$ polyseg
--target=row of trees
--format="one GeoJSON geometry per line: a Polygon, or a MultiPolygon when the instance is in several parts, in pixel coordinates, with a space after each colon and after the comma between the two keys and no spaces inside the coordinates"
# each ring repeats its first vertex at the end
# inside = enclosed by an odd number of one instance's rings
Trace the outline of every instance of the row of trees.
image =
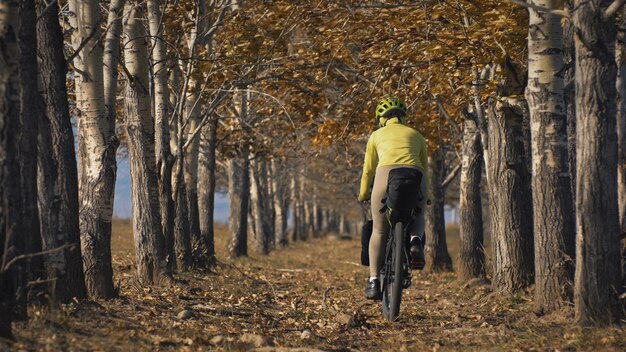
{"type": "Polygon", "coordinates": [[[620,270],[618,192],[618,138],[625,118],[616,92],[623,92],[621,42],[616,53],[616,19],[623,1],[580,1],[559,9],[556,1],[465,1],[380,2],[376,1],[313,2],[212,0],[158,1],[66,1],[0,0],[1,81],[1,184],[2,198],[0,324],[8,337],[11,317],[26,316],[27,291],[60,303],[75,297],[109,298],[115,295],[110,247],[113,194],[118,146],[127,149],[131,167],[133,218],[138,280],[146,286],[170,277],[177,270],[208,267],[214,262],[213,202],[217,184],[227,184],[230,201],[229,251],[232,256],[247,255],[247,234],[253,234],[255,247],[261,254],[289,241],[347,228],[348,205],[355,197],[365,137],[372,128],[371,102],[389,93],[407,97],[414,117],[410,120],[430,141],[433,205],[428,208],[428,270],[437,271],[453,268],[446,246],[443,212],[445,190],[457,173],[461,172],[461,255],[458,268],[462,278],[486,276],[480,187],[484,167],[488,192],[493,243],[493,282],[496,290],[511,294],[535,284],[537,306],[544,311],[557,309],[575,297],[578,320],[602,324],[619,320],[620,270]],[[75,151],[72,115],[76,120],[78,147],[75,151]],[[287,229],[288,217],[292,222],[291,237],[287,229]]]}
{"type": "MultiPolygon", "coordinates": [[[[351,2],[321,25],[328,47],[343,46],[333,54],[355,73],[355,82],[343,96],[369,97],[372,91],[407,96],[415,117],[411,122],[426,135],[431,147],[431,193],[436,200],[443,200],[448,179],[461,167],[461,254],[458,268],[462,279],[486,276],[481,190],[483,166],[488,195],[490,226],[493,246],[490,276],[497,291],[510,295],[534,286],[537,310],[546,313],[574,303],[577,321],[602,325],[619,321],[622,313],[619,298],[624,289],[620,254],[622,191],[618,192],[618,170],[623,168],[618,155],[618,135],[624,116],[616,107],[623,102],[617,93],[624,90],[620,73],[622,42],[616,41],[617,19],[622,19],[623,1],[565,1],[465,1],[408,3],[351,2]]],[[[427,215],[427,268],[436,271],[452,269],[446,248],[443,203],[434,202],[427,215]]],[[[355,121],[349,107],[341,122],[330,121],[321,126],[327,129],[337,126],[335,137],[343,137],[348,126],[358,134],[372,129],[368,119],[355,121]]]]}
{"type": "MultiPolygon", "coordinates": [[[[147,286],[170,278],[175,271],[209,267],[215,262],[213,209],[218,163],[227,168],[231,210],[229,254],[233,256],[247,255],[247,234],[252,232],[256,249],[263,254],[288,242],[350,228],[340,202],[328,202],[334,198],[331,187],[326,187],[312,158],[328,158],[328,153],[310,148],[308,128],[294,128],[304,114],[290,115],[275,96],[260,88],[263,81],[292,79],[271,67],[279,57],[292,49],[286,30],[261,37],[238,1],[109,1],[51,1],[17,0],[0,2],[2,91],[2,153],[0,251],[0,334],[10,338],[12,318],[25,319],[27,302],[67,303],[73,298],[110,298],[116,296],[111,259],[111,227],[118,146],[123,145],[130,162],[137,279],[147,286]],[[288,212],[293,225],[289,233],[287,228],[288,212]],[[74,120],[78,144],[75,150],[74,120]]],[[[298,94],[277,86],[285,94],[298,94]]]]}

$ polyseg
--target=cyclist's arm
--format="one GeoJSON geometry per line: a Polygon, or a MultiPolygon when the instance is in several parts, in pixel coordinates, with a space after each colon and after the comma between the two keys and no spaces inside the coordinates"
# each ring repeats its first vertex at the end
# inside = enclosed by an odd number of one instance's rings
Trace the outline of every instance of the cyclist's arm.
{"type": "Polygon", "coordinates": [[[372,134],[369,139],[367,144],[364,162],[363,167],[363,171],[360,186],[358,201],[362,202],[370,199],[371,194],[371,186],[375,175],[375,171],[378,163],[378,157],[377,153],[373,139],[374,135],[372,134]]]}

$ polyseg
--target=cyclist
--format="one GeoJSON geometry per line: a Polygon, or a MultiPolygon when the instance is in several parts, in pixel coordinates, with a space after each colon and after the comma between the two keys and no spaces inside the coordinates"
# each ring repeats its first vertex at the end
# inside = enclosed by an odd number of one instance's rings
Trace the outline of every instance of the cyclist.
{"type": "MultiPolygon", "coordinates": [[[[427,168],[428,156],[426,142],[423,136],[416,130],[405,125],[407,110],[405,103],[396,97],[389,97],[380,101],[376,108],[375,117],[379,129],[372,133],[367,144],[358,200],[364,202],[371,199],[371,210],[373,222],[373,232],[369,243],[370,275],[365,288],[365,296],[369,299],[381,299],[381,289],[379,274],[383,261],[386,241],[390,228],[389,222],[385,218],[385,214],[380,212],[387,188],[388,175],[390,170],[401,167],[415,168],[422,173],[421,190],[418,202],[418,207],[423,210],[426,202],[427,168]]],[[[425,262],[423,248],[423,238],[425,221],[423,211],[417,213],[410,229],[410,266],[414,269],[422,269],[425,262]]]]}

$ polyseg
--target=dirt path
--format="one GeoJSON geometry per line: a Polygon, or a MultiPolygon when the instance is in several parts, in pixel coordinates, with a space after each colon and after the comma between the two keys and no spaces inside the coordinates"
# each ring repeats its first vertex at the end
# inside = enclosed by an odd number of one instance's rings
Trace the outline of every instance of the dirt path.
{"type": "MultiPolygon", "coordinates": [[[[395,323],[386,322],[381,315],[379,304],[363,299],[362,292],[366,270],[358,265],[359,241],[333,238],[318,239],[296,244],[265,257],[254,255],[250,258],[221,262],[214,273],[189,273],[180,275],[176,284],[152,289],[140,288],[133,278],[133,257],[125,236],[121,243],[114,244],[114,263],[120,288],[120,298],[112,301],[82,302],[66,306],[52,312],[34,309],[34,319],[28,326],[21,322],[16,328],[20,342],[13,345],[12,349],[65,350],[176,350],[191,351],[213,349],[231,350],[301,348],[328,350],[390,350],[521,350],[626,350],[626,332],[616,329],[601,330],[574,326],[568,314],[549,317],[538,317],[532,312],[528,297],[499,298],[490,293],[489,287],[477,282],[466,286],[457,283],[453,274],[429,275],[417,274],[404,298],[400,320],[395,323]]],[[[221,240],[217,248],[224,248],[221,240]]],[[[0,344],[0,350],[9,346],[0,344]]]]}

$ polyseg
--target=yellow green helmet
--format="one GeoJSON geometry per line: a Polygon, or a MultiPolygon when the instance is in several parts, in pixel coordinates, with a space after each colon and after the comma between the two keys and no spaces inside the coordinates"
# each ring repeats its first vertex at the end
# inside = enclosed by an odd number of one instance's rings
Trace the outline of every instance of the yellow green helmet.
{"type": "Polygon", "coordinates": [[[387,97],[379,102],[376,108],[376,121],[379,125],[384,126],[384,123],[381,123],[380,119],[383,118],[388,119],[393,117],[397,117],[401,123],[404,123],[404,117],[406,116],[407,110],[406,104],[400,99],[395,97],[387,97]]]}

